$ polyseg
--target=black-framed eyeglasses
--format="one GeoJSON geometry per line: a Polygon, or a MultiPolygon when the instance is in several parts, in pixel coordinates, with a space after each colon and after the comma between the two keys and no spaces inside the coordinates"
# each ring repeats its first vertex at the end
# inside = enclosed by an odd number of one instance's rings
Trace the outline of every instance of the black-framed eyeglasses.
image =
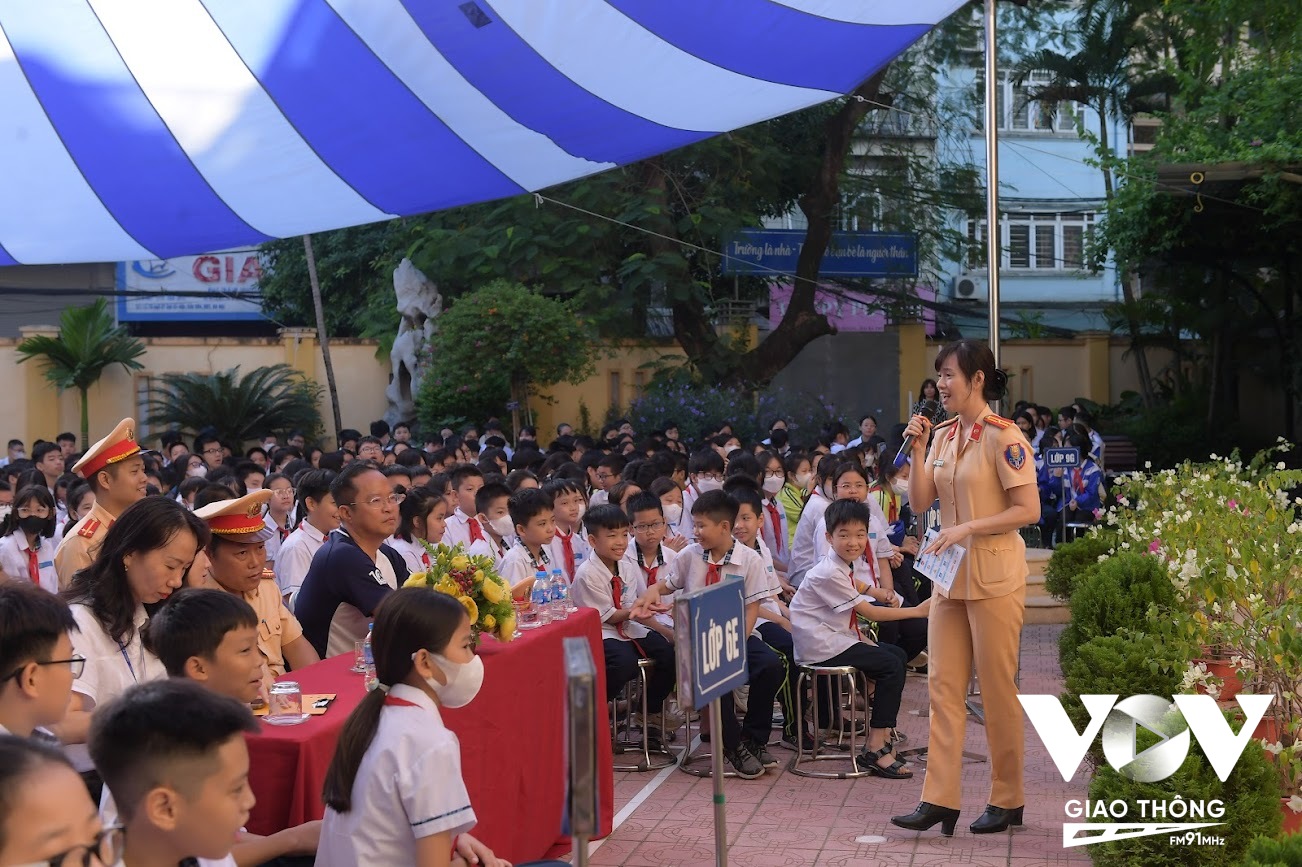
{"type": "MultiPolygon", "coordinates": [[[[73,678],[79,678],[84,671],[86,658],[78,654],[69,659],[53,660],[34,660],[35,664],[43,666],[66,664],[70,665],[73,678]]],[[[6,682],[19,676],[29,663],[24,664],[0,679],[0,682],[6,682]]]]}
{"type": "Polygon", "coordinates": [[[90,845],[75,846],[44,861],[21,865],[18,867],[101,867],[111,867],[119,862],[124,854],[125,842],[125,831],[122,825],[113,825],[103,829],[90,845]]]}
{"type": "Polygon", "coordinates": [[[636,533],[654,532],[664,528],[666,524],[663,520],[655,522],[633,525],[632,529],[636,533]]]}

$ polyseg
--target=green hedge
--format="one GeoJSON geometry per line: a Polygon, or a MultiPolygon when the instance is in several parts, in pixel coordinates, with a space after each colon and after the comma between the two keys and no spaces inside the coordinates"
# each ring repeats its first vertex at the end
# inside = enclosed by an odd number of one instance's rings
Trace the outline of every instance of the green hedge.
{"type": "Polygon", "coordinates": [[[1266,837],[1259,837],[1252,841],[1243,863],[1244,867],[1302,867],[1302,834],[1296,834],[1277,839],[1266,837]]]}
{"type": "MultiPolygon", "coordinates": [[[[1092,845],[1090,851],[1095,867],[1219,867],[1241,863],[1250,843],[1259,835],[1276,836],[1281,826],[1278,773],[1257,741],[1251,739],[1228,779],[1222,784],[1199,747],[1193,745],[1186,760],[1171,778],[1155,783],[1137,783],[1122,776],[1106,764],[1099,767],[1089,788],[1089,800],[1124,801],[1129,805],[1129,820],[1140,821],[1137,803],[1140,799],[1170,801],[1178,797],[1191,802],[1219,799],[1225,804],[1224,818],[1204,820],[1225,823],[1202,831],[1225,839],[1225,845],[1171,845],[1165,834],[1092,845]]],[[[1157,737],[1140,726],[1137,730],[1137,753],[1157,742],[1157,737]]],[[[1099,817],[1100,822],[1117,821],[1099,817]]]]}
{"type": "Polygon", "coordinates": [[[1099,565],[1099,558],[1109,553],[1116,543],[1114,533],[1100,532],[1083,535],[1071,542],[1060,545],[1055,549],[1047,565],[1045,573],[1045,587],[1047,592],[1064,601],[1070,600],[1073,590],[1085,572],[1099,565]]]}
{"type": "Polygon", "coordinates": [[[1071,620],[1059,638],[1060,660],[1065,671],[1073,662],[1080,647],[1095,637],[1113,635],[1123,631],[1162,634],[1163,615],[1174,608],[1177,602],[1175,590],[1165,566],[1158,558],[1144,554],[1125,552],[1111,557],[1084,573],[1070,600],[1071,620]]]}

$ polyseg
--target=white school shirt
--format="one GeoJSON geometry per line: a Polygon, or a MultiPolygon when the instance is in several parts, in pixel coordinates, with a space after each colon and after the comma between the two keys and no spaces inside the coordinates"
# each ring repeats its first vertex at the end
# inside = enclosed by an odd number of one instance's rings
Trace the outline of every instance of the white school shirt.
{"type": "MultiPolygon", "coordinates": [[[[733,545],[729,554],[725,554],[726,566],[720,560],[721,581],[736,577],[743,581],[744,603],[749,604],[775,595],[775,588],[770,586],[763,557],[758,552],[738,542],[733,545]]],[[[660,578],[673,591],[693,591],[705,588],[708,571],[707,555],[699,543],[693,543],[682,550],[665,568],[660,578]]]]}
{"type": "Polygon", "coordinates": [[[589,499],[589,508],[593,508],[599,505],[609,504],[609,495],[607,491],[603,490],[596,490],[591,495],[589,499]]]}
{"type": "Polygon", "coordinates": [[[528,578],[535,578],[538,571],[542,570],[550,577],[552,570],[559,567],[551,559],[547,545],[542,546],[541,556],[536,562],[525,544],[520,543],[509,548],[498,567],[498,574],[511,588],[528,578]]]}
{"type": "MultiPolygon", "coordinates": [[[[20,529],[0,539],[0,570],[12,578],[21,581],[29,581],[29,554],[30,548],[25,532],[20,529]]],[[[54,538],[39,536],[36,549],[38,566],[39,586],[52,593],[59,593],[58,576],[54,564],[54,555],[58,545],[54,538]]]]}
{"type": "Polygon", "coordinates": [[[764,497],[761,517],[761,531],[760,536],[772,555],[775,567],[781,567],[785,573],[789,568],[791,556],[789,541],[789,525],[785,507],[774,497],[764,497]],[[778,527],[776,535],[770,508],[774,508],[778,517],[778,527]]]}
{"type": "Polygon", "coordinates": [[[292,610],[304,578],[311,564],[312,559],[324,544],[326,536],[305,518],[299,525],[281,544],[273,569],[277,585],[282,595],[289,597],[288,607],[292,610]]]}
{"type": "Polygon", "coordinates": [[[470,538],[469,521],[474,519],[473,516],[468,516],[458,507],[448,518],[446,522],[443,544],[451,548],[459,543],[465,548],[469,548],[471,540],[470,538]]]}
{"type": "Polygon", "coordinates": [[[399,536],[395,535],[386,540],[387,544],[401,555],[408,568],[410,575],[426,571],[425,556],[427,552],[423,545],[418,541],[407,542],[399,536]]]}
{"type": "MultiPolygon", "coordinates": [[[[638,547],[635,540],[630,543],[623,559],[620,562],[621,575],[638,575],[644,588],[656,582],[665,570],[665,566],[677,556],[678,552],[661,544],[656,556],[651,558],[643,557],[644,566],[638,565],[638,547]]],[[[671,607],[671,611],[659,613],[655,616],[656,620],[669,627],[673,628],[672,606],[676,593],[661,596],[661,603],[671,607]]]]}
{"type": "MultiPolygon", "coordinates": [[[[140,629],[148,620],[144,606],[138,606],[133,614],[134,634],[124,646],[109,637],[89,607],[76,601],[69,606],[79,630],[70,633],[74,654],[83,656],[86,660],[81,676],[73,681],[72,690],[84,698],[87,711],[119,696],[134,684],[166,679],[166,669],[156,656],[145,649],[141,640],[140,629]]],[[[93,768],[85,743],[67,746],[67,754],[79,772],[93,768]]]]}
{"type": "Polygon", "coordinates": [[[871,598],[858,592],[853,569],[832,552],[807,572],[790,605],[795,661],[801,665],[817,664],[833,658],[861,641],[863,637],[855,630],[854,609],[860,602],[873,603],[871,598]]]}
{"type": "MultiPolygon", "coordinates": [[[[770,550],[762,538],[756,537],[756,543],[758,547],[757,552],[763,560],[765,568],[765,575],[771,592],[770,597],[777,597],[781,592],[781,586],[778,580],[774,561],[770,550]]],[[[771,621],[763,617],[762,612],[756,622],[756,628],[760,625],[771,621]]],[[[773,608],[777,608],[775,603],[773,608]]]]}
{"type": "Polygon", "coordinates": [[[446,832],[454,836],[468,831],[478,822],[462,777],[460,746],[456,735],[444,725],[437,705],[424,691],[402,683],[391,687],[372,742],[361,760],[351,793],[352,809],[344,815],[326,807],[316,858],[316,867],[357,867],[361,865],[415,865],[417,839],[446,832]]]}
{"type": "MultiPolygon", "coordinates": [[[[602,622],[602,638],[624,641],[644,638],[650,630],[645,626],[629,619],[617,625],[608,622],[616,610],[613,582],[614,574],[599,557],[592,557],[579,567],[571,589],[573,603],[577,606],[596,609],[602,622]]],[[[619,570],[622,583],[618,608],[627,610],[632,608],[646,588],[640,572],[635,566],[629,570],[624,560],[616,564],[619,570]]]]}
{"type": "Polygon", "coordinates": [[[682,492],[683,510],[679,523],[686,522],[687,527],[691,527],[691,511],[692,507],[701,494],[694,483],[689,483],[684,488],[682,492]]]}
{"type": "Polygon", "coordinates": [[[800,516],[792,543],[787,580],[794,586],[798,587],[803,574],[815,565],[819,558],[815,551],[815,534],[830,503],[821,491],[815,491],[810,496],[800,516]]]}
{"type": "Polygon", "coordinates": [[[500,543],[495,541],[481,523],[483,538],[470,543],[466,549],[468,556],[483,556],[491,558],[496,569],[500,571],[504,559],[510,548],[509,542],[504,538],[500,543]]]}
{"type": "Polygon", "coordinates": [[[572,582],[574,578],[567,567],[564,552],[564,539],[568,538],[571,542],[574,558],[575,573],[585,561],[592,559],[593,555],[591,546],[586,537],[580,523],[580,528],[571,534],[566,534],[558,528],[555,537],[547,547],[549,556],[555,568],[560,568],[567,582],[572,582]]]}

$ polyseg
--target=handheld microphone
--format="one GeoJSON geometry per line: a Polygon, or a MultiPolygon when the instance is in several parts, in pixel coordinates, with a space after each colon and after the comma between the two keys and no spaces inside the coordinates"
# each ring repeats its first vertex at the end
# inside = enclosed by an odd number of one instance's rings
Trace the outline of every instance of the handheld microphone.
{"type": "MultiPolygon", "coordinates": [[[[927,418],[934,426],[945,420],[948,415],[938,400],[924,399],[914,405],[911,416],[918,415],[927,418]]],[[[901,467],[908,460],[914,440],[914,436],[910,435],[905,437],[902,445],[894,460],[894,467],[901,467]]]]}

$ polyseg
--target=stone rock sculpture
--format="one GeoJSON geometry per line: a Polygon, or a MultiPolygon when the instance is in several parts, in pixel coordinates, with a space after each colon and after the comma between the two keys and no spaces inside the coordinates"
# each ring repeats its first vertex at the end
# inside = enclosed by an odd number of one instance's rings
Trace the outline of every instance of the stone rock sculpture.
{"type": "Polygon", "coordinates": [[[391,426],[401,421],[411,422],[416,416],[415,396],[419,391],[421,372],[418,361],[421,350],[427,346],[437,328],[436,320],[442,311],[442,299],[436,285],[408,260],[404,258],[394,272],[394,286],[398,311],[401,317],[399,329],[390,353],[391,369],[390,381],[386,391],[388,406],[384,418],[391,426]]]}

